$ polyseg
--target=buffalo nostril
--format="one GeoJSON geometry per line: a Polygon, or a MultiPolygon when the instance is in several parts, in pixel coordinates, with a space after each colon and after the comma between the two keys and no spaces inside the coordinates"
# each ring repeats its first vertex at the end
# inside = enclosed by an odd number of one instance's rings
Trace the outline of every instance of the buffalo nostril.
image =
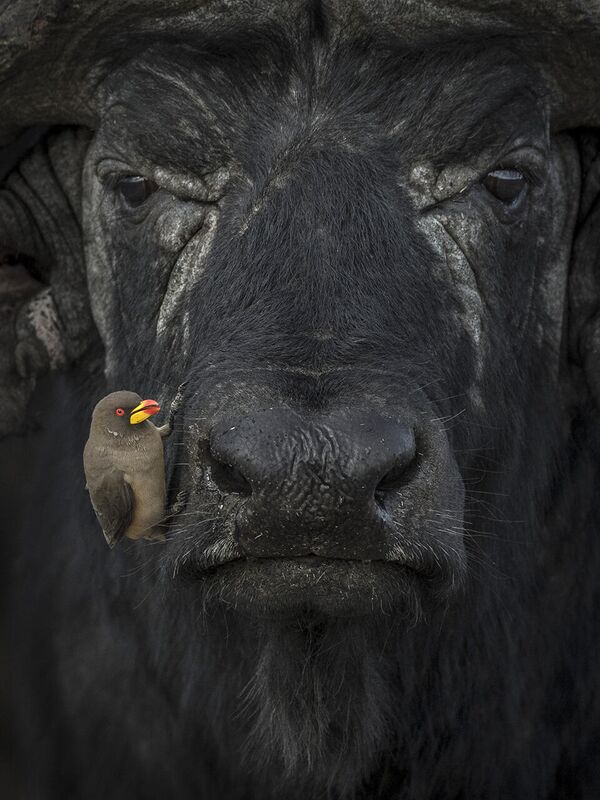
{"type": "Polygon", "coordinates": [[[245,496],[250,496],[252,492],[251,485],[239,469],[231,465],[217,461],[213,458],[210,465],[211,477],[218,488],[227,493],[234,493],[245,496]]]}
{"type": "Polygon", "coordinates": [[[393,490],[399,488],[410,480],[409,479],[407,473],[409,471],[407,466],[396,466],[386,474],[376,487],[375,492],[378,493],[384,493],[389,490],[393,490]]]}
{"type": "Polygon", "coordinates": [[[409,483],[412,479],[417,466],[416,451],[416,443],[414,437],[411,437],[412,441],[408,445],[403,451],[398,453],[397,457],[393,466],[381,479],[375,488],[375,496],[378,502],[382,504],[386,494],[393,491],[401,488],[409,483]]]}

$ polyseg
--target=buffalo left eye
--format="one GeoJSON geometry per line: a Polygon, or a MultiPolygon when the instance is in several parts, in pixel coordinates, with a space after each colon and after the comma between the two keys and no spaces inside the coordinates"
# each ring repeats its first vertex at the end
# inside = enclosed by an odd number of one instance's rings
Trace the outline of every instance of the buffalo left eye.
{"type": "Polygon", "coordinates": [[[505,204],[510,205],[516,205],[520,199],[524,196],[528,186],[528,181],[525,175],[521,172],[517,170],[505,169],[498,169],[489,173],[483,178],[482,182],[489,193],[505,204]]]}
{"type": "Polygon", "coordinates": [[[158,188],[155,182],[142,176],[128,176],[120,179],[117,183],[116,187],[121,196],[130,207],[137,207],[144,203],[158,188]]]}

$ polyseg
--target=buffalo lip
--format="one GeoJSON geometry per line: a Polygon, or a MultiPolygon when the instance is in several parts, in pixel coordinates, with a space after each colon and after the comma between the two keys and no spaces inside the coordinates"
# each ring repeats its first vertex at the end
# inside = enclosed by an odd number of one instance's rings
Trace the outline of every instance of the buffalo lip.
{"type": "Polygon", "coordinates": [[[429,573],[415,566],[398,560],[386,559],[359,559],[355,558],[307,554],[298,556],[240,556],[217,562],[208,564],[196,562],[194,572],[198,575],[202,573],[214,573],[230,569],[238,569],[245,565],[264,566],[279,564],[293,566],[304,566],[308,569],[329,566],[356,566],[361,565],[366,568],[391,567],[414,575],[423,578],[431,577],[429,573]]]}

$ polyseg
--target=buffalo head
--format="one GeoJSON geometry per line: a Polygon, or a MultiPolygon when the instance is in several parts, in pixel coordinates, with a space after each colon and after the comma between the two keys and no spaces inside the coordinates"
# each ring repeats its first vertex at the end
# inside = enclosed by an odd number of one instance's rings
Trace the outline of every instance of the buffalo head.
{"type": "MultiPolygon", "coordinates": [[[[522,720],[560,738],[567,728],[540,720],[561,669],[575,679],[559,648],[575,618],[591,615],[586,561],[600,558],[589,539],[596,456],[597,256],[600,242],[597,89],[582,73],[599,68],[591,16],[583,30],[565,2],[532,25],[515,9],[493,18],[463,9],[448,31],[432,18],[387,11],[364,4],[286,4],[286,15],[261,6],[153,19],[131,2],[97,20],[92,15],[62,60],[77,67],[69,84],[56,49],[66,34],[52,19],[37,58],[58,58],[59,109],[30,89],[32,112],[18,124],[54,124],[7,175],[2,192],[7,248],[40,285],[14,296],[5,358],[13,376],[13,418],[21,411],[41,370],[73,365],[53,401],[62,410],[43,435],[48,455],[64,444],[67,410],[75,407],[82,418],[104,391],[125,388],[168,400],[185,379],[187,393],[167,455],[170,500],[175,504],[165,544],[129,545],[109,555],[87,534],[95,525],[83,500],[44,513],[57,541],[51,558],[64,565],[67,586],[81,570],[98,580],[88,596],[72,589],[61,611],[66,625],[78,596],[87,618],[60,646],[62,698],[91,707],[100,720],[99,686],[120,676],[120,693],[137,684],[131,654],[144,661],[140,701],[122,695],[130,732],[138,731],[146,708],[160,720],[143,747],[129,744],[136,781],[165,781],[161,796],[184,797],[211,781],[193,765],[194,748],[210,748],[222,772],[235,752],[231,797],[247,779],[261,798],[272,792],[356,792],[362,781],[392,781],[397,797],[539,796],[560,756],[537,781],[524,773],[543,745],[513,733],[522,720]],[[460,751],[479,748],[483,767],[447,788],[460,751]],[[104,665],[75,687],[66,678],[91,663],[67,642],[99,649],[104,665]],[[160,747],[169,749],[178,768],[154,765],[160,747]],[[483,749],[482,706],[495,722],[483,749]],[[582,570],[588,591],[575,592],[572,578],[582,570]]],[[[76,460],[84,424],[64,446],[76,460]]],[[[23,531],[34,531],[37,509],[24,515],[23,531]]],[[[578,664],[591,651],[572,642],[578,664]]]]}

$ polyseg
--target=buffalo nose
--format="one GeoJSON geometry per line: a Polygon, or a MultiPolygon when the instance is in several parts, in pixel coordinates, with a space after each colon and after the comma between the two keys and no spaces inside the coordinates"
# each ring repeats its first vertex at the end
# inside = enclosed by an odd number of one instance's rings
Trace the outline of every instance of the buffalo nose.
{"type": "Polygon", "coordinates": [[[388,519],[383,507],[386,493],[395,491],[409,480],[409,468],[416,458],[414,426],[376,414],[358,413],[307,417],[288,409],[272,409],[237,419],[224,421],[213,428],[210,438],[210,467],[213,480],[223,492],[239,494],[241,500],[236,517],[236,536],[245,553],[257,556],[288,556],[312,554],[348,558],[380,558],[388,519]]]}

